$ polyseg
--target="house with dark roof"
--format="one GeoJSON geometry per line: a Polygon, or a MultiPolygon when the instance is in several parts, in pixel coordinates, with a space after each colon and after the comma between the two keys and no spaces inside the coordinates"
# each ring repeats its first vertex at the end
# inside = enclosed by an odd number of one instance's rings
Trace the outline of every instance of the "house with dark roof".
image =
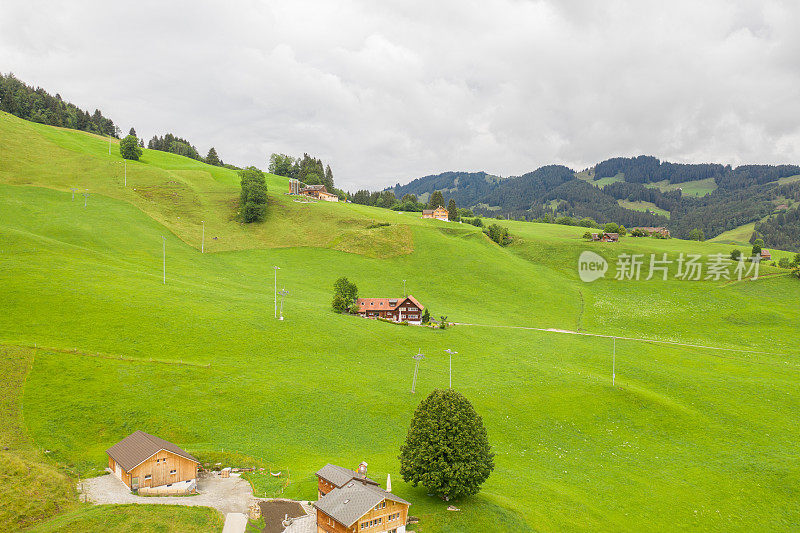
{"type": "Polygon", "coordinates": [[[359,315],[366,318],[383,318],[397,322],[401,322],[405,321],[417,324],[421,323],[422,318],[422,314],[425,309],[413,296],[409,295],[403,298],[358,298],[356,301],[359,315]]]}
{"type": "Polygon", "coordinates": [[[330,464],[317,471],[319,500],[314,504],[317,514],[317,533],[348,533],[352,532],[389,533],[405,533],[410,503],[390,492],[391,488],[382,489],[379,484],[366,476],[367,464],[362,461],[357,471],[330,464]]]}
{"type": "Polygon", "coordinates": [[[158,437],[137,430],[107,450],[110,471],[132,490],[137,490],[144,487],[179,486],[184,488],[193,485],[196,481],[199,462],[196,458],[176,445],[158,437]]]}

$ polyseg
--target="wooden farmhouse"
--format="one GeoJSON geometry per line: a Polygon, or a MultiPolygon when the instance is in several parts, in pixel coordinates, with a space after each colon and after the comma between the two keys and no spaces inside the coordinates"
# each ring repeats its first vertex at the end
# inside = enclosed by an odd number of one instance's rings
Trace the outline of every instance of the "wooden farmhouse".
{"type": "Polygon", "coordinates": [[[422,315],[425,308],[412,296],[410,295],[403,298],[396,299],[388,298],[358,298],[356,301],[359,315],[366,318],[383,318],[397,322],[401,322],[405,321],[417,324],[421,323],[422,315]]]}
{"type": "Polygon", "coordinates": [[[387,490],[382,489],[378,483],[366,476],[367,464],[362,462],[356,472],[330,463],[316,473],[318,480],[318,500],[314,505],[317,515],[317,533],[354,533],[358,532],[381,533],[405,533],[410,503],[390,492],[391,487],[387,486],[387,490]]]}
{"type": "Polygon", "coordinates": [[[447,211],[444,207],[440,206],[433,210],[423,210],[422,214],[422,218],[431,218],[440,220],[445,221],[449,221],[449,216],[447,211]]]}
{"type": "Polygon", "coordinates": [[[308,185],[299,190],[299,194],[321,200],[334,202],[338,202],[339,200],[338,196],[328,192],[324,185],[308,185]]]}
{"type": "Polygon", "coordinates": [[[196,483],[197,473],[199,463],[197,459],[174,444],[155,436],[138,430],[107,450],[110,471],[132,490],[148,487],[168,486],[177,488],[188,489],[196,483]]]}
{"type": "Polygon", "coordinates": [[[609,242],[619,242],[619,233],[592,233],[592,241],[609,242]]]}
{"type": "Polygon", "coordinates": [[[771,253],[766,249],[762,249],[760,255],[760,259],[763,261],[771,260],[771,253]]]}

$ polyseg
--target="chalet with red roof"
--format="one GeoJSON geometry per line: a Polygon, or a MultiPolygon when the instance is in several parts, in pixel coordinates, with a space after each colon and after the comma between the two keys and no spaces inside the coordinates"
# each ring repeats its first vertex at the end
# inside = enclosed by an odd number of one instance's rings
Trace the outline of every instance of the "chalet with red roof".
{"type": "Polygon", "coordinates": [[[421,323],[422,315],[424,308],[413,296],[409,295],[402,298],[358,298],[356,301],[359,315],[366,318],[383,318],[397,322],[401,322],[405,321],[417,324],[421,323]]]}

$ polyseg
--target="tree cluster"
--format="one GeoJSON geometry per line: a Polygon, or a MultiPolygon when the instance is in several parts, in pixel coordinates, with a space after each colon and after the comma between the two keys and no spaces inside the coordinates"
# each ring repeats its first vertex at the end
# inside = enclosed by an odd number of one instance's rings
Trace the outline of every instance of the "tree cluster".
{"type": "Polygon", "coordinates": [[[267,208],[267,188],[264,173],[257,168],[252,166],[239,171],[241,183],[240,204],[242,220],[247,223],[258,222],[263,221],[266,216],[267,208]]]}
{"type": "Polygon", "coordinates": [[[484,233],[493,241],[502,246],[506,246],[511,244],[512,240],[509,234],[508,228],[497,224],[492,224],[484,229],[484,233]]]}
{"type": "Polygon", "coordinates": [[[59,94],[53,96],[41,88],[34,88],[17,79],[14,74],[10,73],[6,75],[0,74],[0,110],[4,111],[23,119],[44,124],[89,132],[101,135],[119,136],[117,129],[112,120],[103,116],[101,111],[96,109],[92,114],[79,108],[72,103],[64,102],[59,94]]]}
{"type": "Polygon", "coordinates": [[[800,251],[800,207],[794,207],[770,216],[770,217],[763,221],[755,224],[753,239],[760,238],[770,247],[793,251],[800,251]]]}
{"type": "Polygon", "coordinates": [[[295,179],[307,185],[313,185],[320,184],[324,185],[329,192],[336,194],[343,198],[344,196],[342,191],[335,189],[333,174],[330,165],[324,165],[321,159],[315,158],[304,152],[303,158],[297,158],[284,154],[273,153],[270,157],[269,167],[268,171],[273,174],[290,178],[295,179]]]}

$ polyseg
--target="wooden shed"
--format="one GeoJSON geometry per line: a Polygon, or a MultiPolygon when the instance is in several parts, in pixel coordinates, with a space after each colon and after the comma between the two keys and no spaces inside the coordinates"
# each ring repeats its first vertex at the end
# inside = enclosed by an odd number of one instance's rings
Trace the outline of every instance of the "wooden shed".
{"type": "Polygon", "coordinates": [[[176,445],[158,437],[138,430],[107,450],[109,458],[109,469],[132,490],[147,487],[171,486],[179,484],[191,484],[195,482],[199,463],[197,459],[176,445]]]}

